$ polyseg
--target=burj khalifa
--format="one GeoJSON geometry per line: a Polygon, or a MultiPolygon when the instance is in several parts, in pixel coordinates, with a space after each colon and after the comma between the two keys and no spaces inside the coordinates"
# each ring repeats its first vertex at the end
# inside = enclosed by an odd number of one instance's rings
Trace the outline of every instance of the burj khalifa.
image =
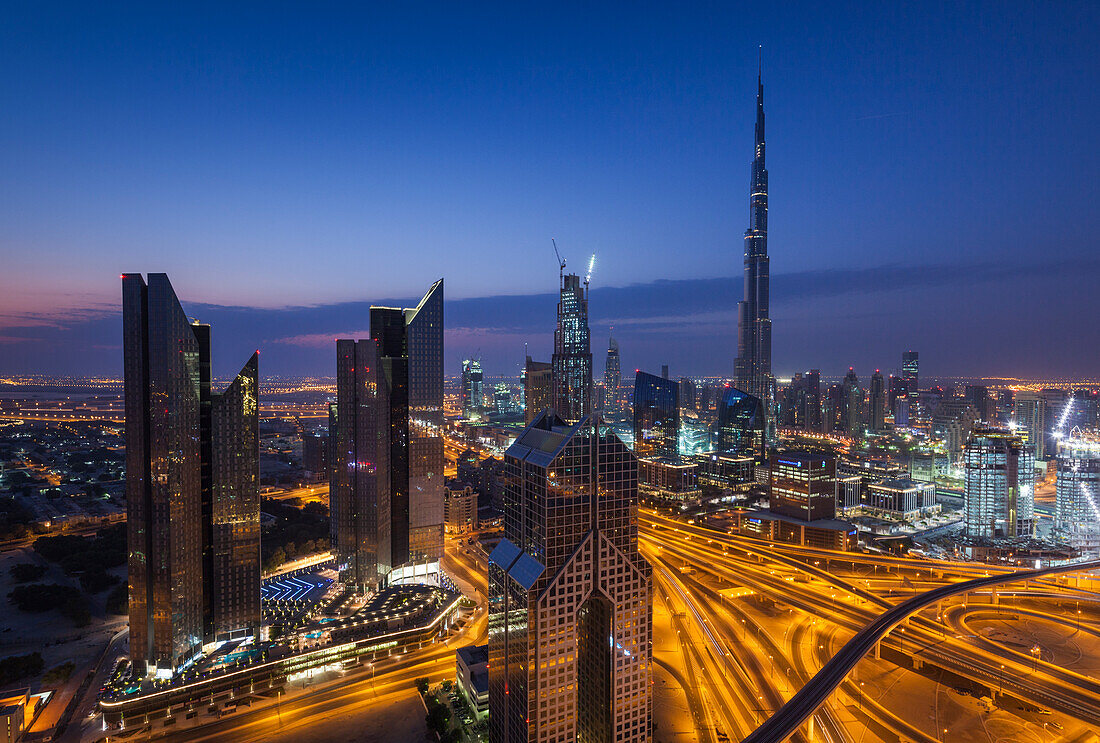
{"type": "Polygon", "coordinates": [[[769,260],[767,247],[768,175],[765,165],[765,125],[762,77],[759,73],[755,133],[755,153],[751,169],[749,226],[744,236],[744,297],[738,306],[738,354],[735,364],[735,384],[738,389],[760,399],[765,407],[769,439],[774,431],[775,380],[772,374],[771,341],[771,321],[769,315],[769,260]]]}

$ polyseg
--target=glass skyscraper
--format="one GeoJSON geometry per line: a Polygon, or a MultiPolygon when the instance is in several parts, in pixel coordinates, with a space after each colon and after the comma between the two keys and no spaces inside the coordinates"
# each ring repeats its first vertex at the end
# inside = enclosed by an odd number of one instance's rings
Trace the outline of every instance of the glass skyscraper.
{"type": "Polygon", "coordinates": [[[490,740],[496,743],[536,741],[648,741],[651,728],[651,568],[637,550],[637,459],[616,435],[591,415],[571,425],[547,410],[539,414],[505,454],[504,536],[489,557],[489,682],[490,740]]]}
{"type": "Polygon", "coordinates": [[[463,414],[465,418],[469,419],[474,417],[481,412],[483,404],[483,377],[480,359],[469,359],[462,362],[463,402],[463,414]]]}
{"type": "Polygon", "coordinates": [[[1082,556],[1093,558],[1100,554],[1100,440],[1094,436],[1074,436],[1059,440],[1055,518],[1055,536],[1081,551],[1082,556]]]}
{"type": "Polygon", "coordinates": [[[680,411],[678,382],[644,372],[638,371],[636,375],[634,398],[634,451],[636,456],[649,458],[660,457],[678,457],[679,451],[680,411]]]}
{"type": "Polygon", "coordinates": [[[964,500],[966,532],[968,536],[985,538],[1031,536],[1034,515],[1034,451],[1017,435],[1009,431],[984,427],[974,430],[965,447],[964,456],[965,478],[964,500]]]}
{"type": "Polygon", "coordinates": [[[189,321],[165,274],[125,274],[122,278],[127,460],[127,509],[130,651],[136,672],[173,672],[202,651],[203,643],[255,634],[260,624],[260,576],[258,466],[258,360],[255,353],[226,391],[218,395],[211,390],[210,327],[189,321]]]}
{"type": "Polygon", "coordinates": [[[909,398],[914,401],[917,398],[919,390],[919,352],[910,350],[902,353],[902,378],[905,383],[909,398]]]}
{"type": "Polygon", "coordinates": [[[558,416],[567,421],[579,421],[592,411],[592,384],[593,380],[592,359],[588,318],[588,281],[582,283],[579,275],[562,273],[560,295],[557,311],[557,326],[554,337],[554,350],[552,358],[552,404],[558,416]]]}
{"type": "Polygon", "coordinates": [[[367,587],[371,580],[406,581],[435,580],[443,550],[443,279],[431,287],[416,308],[370,308],[371,341],[337,341],[338,373],[334,488],[331,495],[336,522],[333,528],[337,553],[351,583],[367,587]]]}
{"type": "Polygon", "coordinates": [[[330,526],[340,581],[362,592],[374,587],[384,580],[392,567],[390,537],[390,445],[389,398],[377,340],[337,340],[337,403],[330,411],[330,436],[334,458],[330,486],[330,526]]]}
{"type": "Polygon", "coordinates": [[[717,449],[722,452],[732,452],[737,454],[751,456],[762,462],[765,451],[765,411],[761,400],[740,390],[730,387],[723,393],[719,405],[719,423],[717,449]]]}

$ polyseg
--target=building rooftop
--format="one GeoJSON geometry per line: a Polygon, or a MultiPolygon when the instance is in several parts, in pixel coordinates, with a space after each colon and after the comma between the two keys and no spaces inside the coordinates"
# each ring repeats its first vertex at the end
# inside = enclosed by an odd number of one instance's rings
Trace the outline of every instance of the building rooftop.
{"type": "Polygon", "coordinates": [[[466,646],[457,650],[456,654],[463,664],[468,668],[473,668],[474,666],[487,664],[488,660],[488,648],[487,644],[475,646],[466,646]]]}
{"type": "Polygon", "coordinates": [[[871,484],[871,486],[881,488],[898,491],[906,491],[930,486],[932,483],[905,478],[896,478],[892,479],[887,479],[871,484]]]}

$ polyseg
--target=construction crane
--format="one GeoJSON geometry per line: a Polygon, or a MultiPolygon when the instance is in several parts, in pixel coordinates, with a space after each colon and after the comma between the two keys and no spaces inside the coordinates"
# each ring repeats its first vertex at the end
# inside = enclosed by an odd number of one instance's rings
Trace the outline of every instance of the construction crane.
{"type": "Polygon", "coordinates": [[[560,274],[564,274],[564,269],[566,265],[566,261],[561,257],[560,253],[557,248],[556,244],[556,240],[552,237],[552,243],[554,248],[555,254],[559,263],[559,270],[560,274]]]}
{"type": "Polygon", "coordinates": [[[591,256],[585,278],[585,282],[586,286],[589,284],[594,271],[594,267],[596,258],[596,254],[594,252],[591,256]]]}

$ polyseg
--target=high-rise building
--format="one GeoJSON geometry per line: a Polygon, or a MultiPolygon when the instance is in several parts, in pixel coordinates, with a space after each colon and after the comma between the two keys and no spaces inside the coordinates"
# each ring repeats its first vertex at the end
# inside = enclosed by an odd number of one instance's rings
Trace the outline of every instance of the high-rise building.
{"type": "Polygon", "coordinates": [[[557,326],[554,337],[554,352],[552,358],[552,405],[563,420],[574,421],[582,419],[592,411],[592,386],[593,382],[592,359],[588,318],[588,278],[582,283],[579,275],[562,273],[560,298],[557,309],[557,326]]]}
{"type": "Polygon", "coordinates": [[[769,465],[769,511],[805,521],[834,518],[837,504],[836,487],[836,462],[831,456],[813,452],[791,451],[771,454],[769,465]]]}
{"type": "Polygon", "coordinates": [[[371,340],[337,342],[337,437],[336,455],[337,484],[331,491],[336,549],[344,581],[363,589],[379,581],[402,582],[437,577],[443,549],[443,279],[434,283],[416,308],[370,307],[371,340]]]}
{"type": "Polygon", "coordinates": [[[917,351],[910,350],[902,353],[902,378],[905,382],[909,397],[912,401],[916,400],[919,390],[919,355],[917,351]]]}
{"type": "Polygon", "coordinates": [[[804,425],[806,430],[820,432],[822,428],[822,401],[820,375],[820,369],[810,369],[805,376],[805,404],[804,425]]]}
{"type": "Polygon", "coordinates": [[[750,456],[762,462],[765,452],[766,414],[762,403],[759,399],[740,390],[731,387],[726,389],[719,405],[719,425],[717,447],[718,451],[750,456]]]}
{"type": "Polygon", "coordinates": [[[1046,439],[1048,410],[1046,401],[1043,396],[1037,393],[1028,391],[1020,391],[1015,394],[1014,413],[1014,422],[1016,430],[1025,437],[1025,441],[1033,447],[1036,459],[1041,460],[1046,459],[1046,439]]]}
{"type": "Polygon", "coordinates": [[[204,572],[207,597],[205,616],[205,635],[207,642],[258,636],[261,624],[260,579],[261,575],[260,540],[258,373],[258,354],[254,353],[227,388],[220,393],[211,393],[210,433],[203,441],[210,440],[210,458],[209,494],[204,500],[204,525],[209,524],[204,572]],[[205,519],[205,507],[208,502],[210,518],[205,519]]]}
{"type": "Polygon", "coordinates": [[[680,404],[682,408],[693,411],[697,409],[696,400],[697,393],[696,386],[693,380],[682,376],[679,381],[680,391],[680,404]]]}
{"type": "Polygon", "coordinates": [[[171,673],[202,652],[203,644],[257,634],[260,623],[259,477],[258,426],[258,356],[254,354],[223,393],[212,392],[209,326],[188,320],[165,274],[126,274],[122,276],[127,455],[127,509],[130,651],[136,671],[171,673]]]}
{"type": "Polygon", "coordinates": [[[621,374],[621,361],[619,344],[613,337],[609,336],[604,375],[605,401],[606,410],[618,413],[622,411],[621,374]]]}
{"type": "Polygon", "coordinates": [[[327,480],[329,476],[330,463],[328,458],[331,447],[327,435],[307,434],[302,436],[303,458],[303,467],[316,480],[327,480]]]}
{"type": "Polygon", "coordinates": [[[1034,457],[1031,447],[1025,443],[1021,436],[1007,430],[985,427],[979,427],[973,431],[966,445],[964,454],[965,482],[964,490],[965,526],[967,536],[989,538],[1031,536],[1034,512],[1034,457]]]}
{"type": "Polygon", "coordinates": [[[869,395],[870,409],[870,426],[873,431],[878,432],[885,430],[886,397],[885,380],[880,370],[876,369],[871,379],[869,395]]]}
{"type": "Polygon", "coordinates": [[[637,457],[677,457],[679,453],[680,411],[678,382],[639,371],[636,374],[634,397],[634,452],[637,457]]]}
{"type": "Polygon", "coordinates": [[[373,339],[337,341],[337,403],[330,411],[330,437],[333,442],[333,464],[330,485],[330,527],[338,572],[342,582],[360,591],[366,591],[381,584],[392,570],[390,476],[390,396],[377,341],[373,339]]]}
{"type": "Polygon", "coordinates": [[[988,423],[993,423],[994,421],[992,401],[987,387],[980,385],[965,385],[964,398],[971,403],[982,421],[988,423]]]}
{"type": "Polygon", "coordinates": [[[463,416],[468,419],[474,418],[481,412],[483,404],[483,373],[480,359],[467,359],[462,362],[462,368],[463,416]]]}
{"type": "Polygon", "coordinates": [[[758,76],[754,158],[751,168],[749,225],[744,238],[744,297],[738,306],[738,354],[735,364],[735,387],[760,400],[764,406],[768,436],[772,436],[775,394],[775,383],[772,374],[772,355],[769,285],[770,264],[767,248],[768,175],[765,164],[765,122],[762,77],[758,76]]]}
{"type": "Polygon", "coordinates": [[[864,393],[854,369],[850,367],[842,383],[843,396],[841,401],[843,413],[841,418],[843,430],[853,437],[862,434],[864,417],[863,413],[864,393]]]}
{"type": "Polygon", "coordinates": [[[1067,542],[1085,557],[1094,558],[1100,554],[1100,440],[1093,436],[1072,436],[1060,440],[1057,464],[1057,477],[1055,519],[1055,536],[1067,542]]]}
{"type": "Polygon", "coordinates": [[[949,398],[942,401],[934,409],[931,420],[933,436],[943,441],[951,462],[957,462],[975,426],[980,421],[980,416],[972,404],[966,399],[949,398]]]}
{"type": "Polygon", "coordinates": [[[523,381],[525,412],[525,422],[529,425],[539,413],[551,406],[552,394],[552,364],[548,362],[537,362],[527,355],[525,364],[523,381]]]}
{"type": "Polygon", "coordinates": [[[637,460],[612,431],[590,415],[571,425],[546,410],[523,432],[505,454],[506,488],[504,536],[489,557],[489,622],[488,627],[490,739],[494,743],[541,741],[649,741],[651,731],[651,609],[652,603],[651,568],[637,550],[637,460]]]}
{"type": "Polygon", "coordinates": [[[444,523],[446,532],[460,534],[469,532],[477,528],[477,494],[473,487],[455,482],[452,486],[444,487],[444,523]]]}

